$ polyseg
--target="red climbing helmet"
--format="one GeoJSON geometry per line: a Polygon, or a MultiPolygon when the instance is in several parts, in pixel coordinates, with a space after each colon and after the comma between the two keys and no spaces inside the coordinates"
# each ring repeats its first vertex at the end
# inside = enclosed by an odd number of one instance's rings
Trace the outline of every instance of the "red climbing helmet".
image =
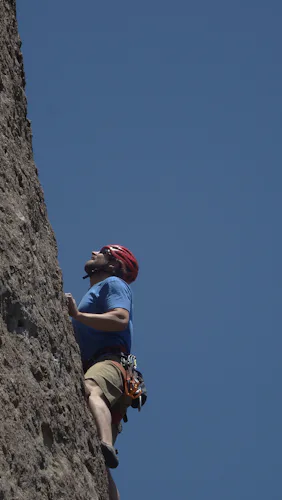
{"type": "Polygon", "coordinates": [[[136,259],[132,253],[126,248],[120,245],[105,245],[100,251],[100,253],[107,252],[116,260],[120,262],[122,267],[122,278],[128,283],[134,282],[137,277],[139,268],[138,263],[136,259]]]}

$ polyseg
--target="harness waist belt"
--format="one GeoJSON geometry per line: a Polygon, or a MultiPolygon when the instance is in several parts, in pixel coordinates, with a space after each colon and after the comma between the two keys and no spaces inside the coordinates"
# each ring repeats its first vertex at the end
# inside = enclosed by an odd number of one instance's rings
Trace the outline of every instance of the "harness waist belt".
{"type": "Polygon", "coordinates": [[[101,355],[106,354],[119,354],[123,353],[127,355],[129,354],[128,351],[128,349],[123,345],[114,345],[116,346],[111,346],[103,348],[97,351],[91,359],[91,360],[94,359],[94,360],[98,359],[101,355]]]}
{"type": "Polygon", "coordinates": [[[109,354],[116,354],[118,355],[123,353],[127,355],[129,355],[128,350],[125,346],[121,345],[117,345],[113,346],[110,346],[100,349],[88,360],[84,362],[83,363],[84,374],[102,355],[109,354]]]}

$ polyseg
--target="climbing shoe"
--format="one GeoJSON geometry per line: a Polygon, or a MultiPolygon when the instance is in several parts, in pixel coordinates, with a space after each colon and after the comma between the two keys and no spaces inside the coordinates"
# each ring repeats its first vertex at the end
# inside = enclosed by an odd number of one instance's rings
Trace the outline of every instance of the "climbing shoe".
{"type": "Polygon", "coordinates": [[[117,467],[119,463],[116,450],[111,446],[102,441],[101,444],[101,448],[105,461],[106,466],[113,469],[117,467]]]}

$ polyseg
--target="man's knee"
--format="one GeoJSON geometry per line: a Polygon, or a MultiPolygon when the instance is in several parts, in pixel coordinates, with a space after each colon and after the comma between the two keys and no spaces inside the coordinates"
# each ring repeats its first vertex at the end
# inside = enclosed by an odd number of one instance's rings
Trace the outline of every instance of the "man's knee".
{"type": "Polygon", "coordinates": [[[86,393],[89,400],[90,397],[92,401],[96,404],[100,406],[105,405],[110,409],[109,403],[108,402],[101,388],[100,387],[94,380],[90,379],[86,379],[85,382],[86,393]]]}
{"type": "Polygon", "coordinates": [[[102,390],[101,389],[97,383],[94,380],[90,379],[86,379],[85,382],[85,389],[87,397],[96,397],[98,398],[103,396],[102,390]]]}

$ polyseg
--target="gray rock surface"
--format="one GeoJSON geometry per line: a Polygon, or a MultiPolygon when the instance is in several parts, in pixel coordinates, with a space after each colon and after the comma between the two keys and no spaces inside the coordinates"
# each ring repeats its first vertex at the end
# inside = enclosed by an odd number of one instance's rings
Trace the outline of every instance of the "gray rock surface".
{"type": "Polygon", "coordinates": [[[27,116],[23,62],[16,18],[15,0],[0,0],[0,218],[0,441],[0,500],[103,500],[108,498],[105,467],[100,451],[96,428],[88,409],[83,388],[83,381],[80,357],[66,309],[62,286],[62,277],[57,261],[57,248],[53,232],[48,221],[44,198],[33,160],[31,128],[27,116]]]}

